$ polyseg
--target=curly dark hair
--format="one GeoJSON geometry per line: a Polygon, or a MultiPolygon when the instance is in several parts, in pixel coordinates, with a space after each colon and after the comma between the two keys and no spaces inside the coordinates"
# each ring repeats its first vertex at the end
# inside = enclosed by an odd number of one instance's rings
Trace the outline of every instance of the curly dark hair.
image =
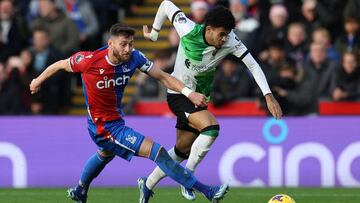
{"type": "Polygon", "coordinates": [[[229,9],[223,6],[217,6],[212,10],[207,13],[205,17],[205,26],[219,27],[223,27],[226,30],[232,30],[235,26],[235,21],[234,17],[229,9]]]}

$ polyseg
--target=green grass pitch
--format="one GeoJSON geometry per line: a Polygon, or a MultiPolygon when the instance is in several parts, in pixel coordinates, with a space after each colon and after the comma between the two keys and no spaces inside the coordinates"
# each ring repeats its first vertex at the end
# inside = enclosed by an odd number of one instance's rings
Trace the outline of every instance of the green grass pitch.
{"type": "MultiPolygon", "coordinates": [[[[360,203],[360,188],[353,188],[349,189],[341,188],[328,188],[324,189],[316,188],[230,188],[230,191],[222,202],[225,203],[266,203],[270,197],[276,194],[284,193],[293,197],[297,203],[360,203]]],[[[46,188],[24,189],[10,189],[0,188],[0,203],[61,203],[72,202],[66,198],[66,188],[46,188]]],[[[137,188],[120,188],[90,188],[88,202],[91,203],[105,203],[109,202],[130,203],[138,203],[138,192],[137,188]]],[[[166,188],[162,187],[155,190],[155,194],[151,201],[153,203],[189,203],[180,194],[180,188],[166,188]]],[[[197,193],[197,198],[193,203],[203,203],[210,202],[197,193]]]]}

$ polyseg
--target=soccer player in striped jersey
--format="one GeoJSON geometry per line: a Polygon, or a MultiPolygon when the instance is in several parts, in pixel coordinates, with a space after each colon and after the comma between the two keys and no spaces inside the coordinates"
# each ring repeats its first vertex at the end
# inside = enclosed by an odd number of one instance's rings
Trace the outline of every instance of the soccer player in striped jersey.
{"type": "MultiPolygon", "coordinates": [[[[234,55],[243,61],[252,74],[255,80],[259,86],[265,98],[269,111],[276,119],[280,119],[282,115],[282,111],[278,103],[274,98],[271,92],[264,74],[260,67],[244,45],[232,30],[235,26],[235,21],[233,15],[227,8],[220,6],[215,8],[206,14],[204,24],[197,24],[192,21],[174,4],[170,1],[164,0],[159,6],[151,31],[145,25],[143,28],[145,38],[152,41],[156,41],[164,21],[168,18],[172,23],[180,37],[180,42],[174,69],[172,75],[182,82],[190,89],[204,94],[209,98],[211,87],[215,72],[215,68],[222,60],[226,55],[230,54],[234,55]]],[[[176,142],[175,147],[168,151],[171,157],[178,162],[188,159],[186,164],[186,168],[193,172],[197,166],[206,155],[219,134],[219,125],[215,117],[204,107],[195,105],[187,98],[169,88],[167,98],[168,104],[173,113],[177,116],[176,133],[176,142]]],[[[165,175],[158,166],[147,178],[146,185],[151,191],[155,186],[165,175]]],[[[189,200],[195,200],[195,195],[193,190],[181,187],[182,195],[189,200]]]]}
{"type": "MultiPolygon", "coordinates": [[[[205,96],[195,92],[185,87],[183,83],[166,73],[157,68],[153,67],[153,62],[149,61],[141,52],[133,48],[135,30],[129,27],[119,24],[114,24],[110,30],[110,37],[107,46],[93,52],[79,52],[67,59],[56,62],[48,67],[36,78],[30,83],[30,91],[33,94],[39,91],[42,83],[59,71],[62,70],[81,74],[88,112],[88,130],[91,137],[99,149],[86,163],[77,186],[68,190],[68,195],[72,200],[83,203],[87,201],[87,194],[90,184],[99,174],[104,168],[116,155],[126,160],[130,161],[133,156],[145,157],[154,161],[166,174],[185,187],[189,189],[193,188],[202,192],[208,199],[216,202],[224,196],[228,188],[226,184],[219,186],[207,186],[196,180],[192,173],[188,171],[172,159],[161,145],[155,142],[129,127],[125,125],[124,116],[122,111],[121,102],[124,90],[130,78],[137,69],[159,80],[168,88],[178,92],[183,92],[196,106],[206,106],[205,96]]],[[[152,195],[152,191],[147,188],[144,183],[145,179],[138,179],[138,185],[141,190],[141,195],[142,203],[147,203],[152,195]]]]}

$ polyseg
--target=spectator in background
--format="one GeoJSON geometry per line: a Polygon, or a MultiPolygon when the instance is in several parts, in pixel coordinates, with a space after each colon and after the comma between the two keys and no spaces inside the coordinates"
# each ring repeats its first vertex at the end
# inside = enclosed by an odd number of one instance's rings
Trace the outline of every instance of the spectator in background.
{"type": "Polygon", "coordinates": [[[64,0],[61,6],[62,10],[67,13],[70,18],[72,19],[76,26],[79,31],[79,37],[80,41],[81,49],[91,49],[89,50],[95,49],[99,47],[99,45],[95,38],[99,31],[99,25],[94,11],[89,1],[81,0],[64,0]]]}
{"type": "MultiPolygon", "coordinates": [[[[33,114],[56,114],[60,112],[60,109],[62,109],[69,105],[70,100],[71,96],[70,87],[70,78],[65,72],[61,72],[49,80],[43,85],[41,93],[32,97],[31,109],[33,114]]],[[[47,29],[42,27],[34,28],[33,35],[33,46],[32,46],[21,54],[26,54],[27,51],[30,55],[30,69],[33,76],[39,75],[46,67],[64,57],[61,52],[52,46],[50,38],[50,34],[47,29]]]]}
{"type": "Polygon", "coordinates": [[[305,59],[306,54],[307,50],[306,37],[307,37],[304,25],[302,23],[296,22],[295,23],[291,23],[288,28],[287,36],[287,40],[285,44],[285,52],[287,53],[287,57],[296,62],[296,66],[298,67],[305,59]]]}
{"type": "Polygon", "coordinates": [[[346,52],[356,52],[359,50],[360,44],[360,28],[359,19],[358,19],[354,17],[347,17],[344,22],[344,28],[345,32],[343,33],[337,38],[336,43],[336,48],[341,55],[346,52]]]}
{"type": "Polygon", "coordinates": [[[303,18],[303,22],[308,32],[308,36],[311,36],[311,33],[318,27],[324,27],[329,30],[333,38],[338,34],[341,29],[342,15],[342,9],[344,5],[344,1],[334,0],[303,0],[302,9],[301,7],[303,18]]]}
{"type": "Polygon", "coordinates": [[[337,65],[336,61],[329,60],[326,55],[326,49],[324,45],[322,44],[316,43],[312,43],[310,46],[310,59],[304,65],[305,72],[306,71],[310,71],[314,72],[316,78],[317,84],[313,87],[314,89],[317,93],[318,98],[323,99],[329,99],[330,97],[330,89],[331,79],[333,72],[334,72],[337,65]]]}
{"type": "Polygon", "coordinates": [[[265,49],[267,45],[273,41],[279,41],[283,43],[286,41],[287,24],[288,14],[287,10],[285,6],[280,4],[276,4],[271,7],[269,14],[269,18],[270,22],[269,24],[265,24],[261,29],[259,29],[260,34],[259,38],[253,39],[257,42],[257,46],[260,50],[260,59],[262,59],[266,58],[266,56],[262,56],[263,54],[267,54],[265,49]]]}
{"type": "Polygon", "coordinates": [[[338,62],[340,61],[340,57],[337,51],[333,45],[332,46],[332,42],[330,34],[326,28],[320,27],[318,28],[316,28],[312,34],[312,42],[315,43],[319,43],[324,45],[326,49],[327,58],[331,60],[334,60],[338,62]]]}
{"type": "Polygon", "coordinates": [[[50,36],[53,43],[54,47],[61,51],[65,55],[70,55],[76,51],[79,47],[79,33],[77,28],[73,21],[68,17],[60,10],[56,6],[54,0],[38,0],[39,12],[40,16],[32,22],[31,27],[33,29],[37,27],[41,27],[42,26],[49,30],[50,36]]]}
{"type": "Polygon", "coordinates": [[[268,48],[266,52],[267,54],[266,58],[263,59],[266,59],[262,61],[261,66],[262,69],[267,78],[270,87],[275,83],[278,77],[280,68],[287,62],[286,55],[284,50],[284,46],[282,42],[278,40],[273,40],[275,41],[270,42],[268,46],[268,48]]]}
{"type": "Polygon", "coordinates": [[[257,6],[257,0],[230,0],[230,3],[229,8],[231,12],[235,18],[236,24],[235,31],[240,40],[242,40],[246,45],[247,43],[247,37],[248,37],[250,33],[254,32],[260,26],[259,17],[259,10],[257,6]]]}
{"type": "Polygon", "coordinates": [[[311,34],[316,28],[321,26],[321,23],[318,18],[316,10],[317,2],[317,0],[304,0],[301,8],[301,12],[303,17],[302,22],[304,25],[307,32],[307,36],[311,36],[311,34]]]}
{"type": "Polygon", "coordinates": [[[346,3],[344,10],[344,19],[348,18],[346,17],[351,17],[351,16],[356,18],[359,19],[360,19],[360,0],[347,0],[346,3]]]}
{"type": "Polygon", "coordinates": [[[342,57],[342,62],[340,68],[334,74],[332,78],[331,85],[331,96],[334,101],[349,101],[360,100],[360,74],[359,61],[358,57],[355,53],[351,52],[345,52],[342,57]]]}
{"type": "Polygon", "coordinates": [[[0,42],[0,62],[5,62],[11,56],[18,55],[23,47],[25,46],[26,42],[27,32],[21,18],[15,15],[15,5],[13,0],[1,0],[0,3],[0,42]]]}
{"type": "Polygon", "coordinates": [[[253,84],[252,80],[251,75],[246,67],[240,65],[238,58],[233,55],[227,55],[223,60],[221,64],[217,69],[214,79],[213,90],[212,96],[211,96],[213,104],[216,106],[221,106],[225,104],[240,98],[249,98],[253,96],[253,84]]]}
{"type": "Polygon", "coordinates": [[[30,79],[26,74],[26,68],[19,57],[12,56],[8,60],[4,69],[1,63],[0,68],[0,75],[2,75],[0,78],[0,115],[17,115],[26,114],[30,111],[28,109],[29,98],[28,96],[29,94],[27,90],[30,79]]]}
{"type": "Polygon", "coordinates": [[[192,0],[191,3],[190,7],[191,11],[189,18],[193,20],[196,23],[200,24],[204,22],[205,16],[209,9],[209,7],[208,3],[204,0],[192,0]]]}
{"type": "Polygon", "coordinates": [[[297,76],[298,68],[295,68],[294,64],[289,63],[285,63],[280,69],[277,79],[271,88],[275,96],[279,103],[282,107],[284,114],[288,116],[293,116],[314,115],[318,113],[318,100],[316,91],[312,91],[316,85],[316,78],[313,72],[307,71],[300,76],[297,76]]]}

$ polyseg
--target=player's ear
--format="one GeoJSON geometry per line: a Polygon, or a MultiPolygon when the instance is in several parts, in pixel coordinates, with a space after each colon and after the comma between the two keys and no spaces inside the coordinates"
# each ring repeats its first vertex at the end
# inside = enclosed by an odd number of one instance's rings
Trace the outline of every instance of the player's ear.
{"type": "Polygon", "coordinates": [[[205,31],[209,31],[212,30],[213,27],[211,25],[207,25],[205,29],[207,30],[205,31]]]}
{"type": "Polygon", "coordinates": [[[111,47],[112,47],[112,42],[113,44],[111,36],[108,40],[108,46],[111,47]]]}

